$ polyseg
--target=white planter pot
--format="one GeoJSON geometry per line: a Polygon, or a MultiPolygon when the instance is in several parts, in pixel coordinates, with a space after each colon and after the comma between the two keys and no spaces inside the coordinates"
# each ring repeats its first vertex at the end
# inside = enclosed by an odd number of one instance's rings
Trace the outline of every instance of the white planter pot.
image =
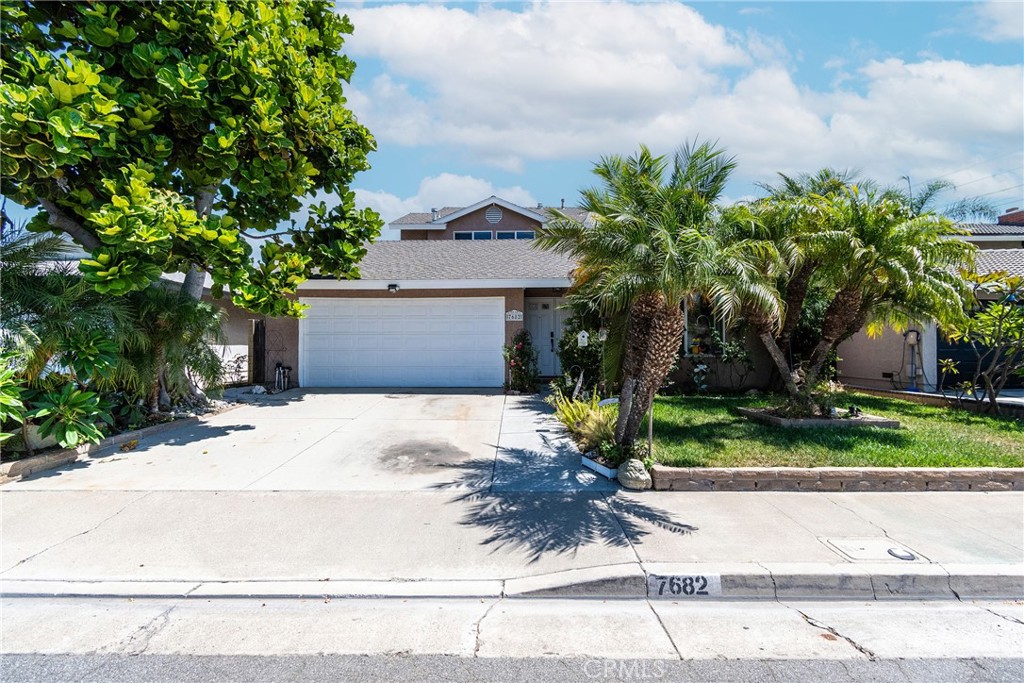
{"type": "Polygon", "coordinates": [[[598,462],[590,458],[586,453],[581,456],[581,461],[583,466],[611,480],[616,480],[618,473],[618,468],[609,468],[602,465],[598,462]]]}

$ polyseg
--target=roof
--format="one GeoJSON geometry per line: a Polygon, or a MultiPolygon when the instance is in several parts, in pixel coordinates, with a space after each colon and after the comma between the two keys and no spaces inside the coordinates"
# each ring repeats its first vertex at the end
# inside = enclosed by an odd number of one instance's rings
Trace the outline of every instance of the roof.
{"type": "Polygon", "coordinates": [[[958,224],[958,227],[967,231],[970,235],[975,236],[983,235],[986,236],[999,236],[1006,235],[1011,236],[1024,235],[1024,225],[977,223],[972,223],[968,224],[958,224]]]}
{"type": "Polygon", "coordinates": [[[990,250],[979,250],[975,252],[975,266],[977,271],[981,273],[987,273],[999,271],[1006,271],[1009,275],[1024,276],[1024,249],[994,249],[990,250]]]}
{"type": "Polygon", "coordinates": [[[585,220],[588,212],[578,207],[524,207],[507,201],[495,196],[492,196],[475,204],[465,207],[444,207],[437,210],[435,216],[430,212],[416,212],[407,214],[393,221],[388,225],[400,229],[404,226],[410,226],[418,229],[428,226],[441,228],[454,219],[493,204],[497,204],[532,217],[539,217],[545,222],[552,219],[555,211],[560,211],[572,218],[579,221],[585,220]]]}
{"type": "Polygon", "coordinates": [[[532,240],[463,241],[459,240],[407,240],[403,241],[382,241],[369,245],[366,255],[358,265],[362,280],[416,280],[569,279],[573,263],[568,257],[536,247],[532,240]]]}

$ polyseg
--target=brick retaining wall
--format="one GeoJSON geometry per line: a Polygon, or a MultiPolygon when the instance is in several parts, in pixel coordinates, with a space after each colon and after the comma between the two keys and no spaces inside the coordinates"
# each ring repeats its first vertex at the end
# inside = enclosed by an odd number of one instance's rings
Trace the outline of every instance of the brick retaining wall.
{"type": "Polygon", "coordinates": [[[1024,468],[678,468],[655,465],[652,470],[653,488],[657,490],[700,491],[983,491],[1024,490],[1024,468]]]}

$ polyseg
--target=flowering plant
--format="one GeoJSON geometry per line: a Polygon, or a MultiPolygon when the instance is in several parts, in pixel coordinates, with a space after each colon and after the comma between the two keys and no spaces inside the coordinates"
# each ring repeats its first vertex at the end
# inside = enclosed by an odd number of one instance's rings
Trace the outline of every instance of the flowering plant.
{"type": "Polygon", "coordinates": [[[530,335],[527,330],[523,329],[515,334],[511,343],[503,346],[503,353],[507,367],[507,380],[504,385],[507,390],[530,392],[534,392],[538,374],[537,363],[537,354],[533,347],[530,335]]]}

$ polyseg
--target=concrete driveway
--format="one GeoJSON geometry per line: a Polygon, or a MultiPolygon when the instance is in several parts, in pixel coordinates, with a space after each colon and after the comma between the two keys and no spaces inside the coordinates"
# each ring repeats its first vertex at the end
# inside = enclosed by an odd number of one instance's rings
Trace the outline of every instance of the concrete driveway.
{"type": "Polygon", "coordinates": [[[508,396],[490,391],[320,390],[288,391],[140,441],[134,450],[105,452],[6,486],[6,490],[67,490],[366,491],[480,490],[517,491],[615,490],[618,486],[581,469],[577,454],[560,431],[549,407],[534,396],[508,396]]]}

